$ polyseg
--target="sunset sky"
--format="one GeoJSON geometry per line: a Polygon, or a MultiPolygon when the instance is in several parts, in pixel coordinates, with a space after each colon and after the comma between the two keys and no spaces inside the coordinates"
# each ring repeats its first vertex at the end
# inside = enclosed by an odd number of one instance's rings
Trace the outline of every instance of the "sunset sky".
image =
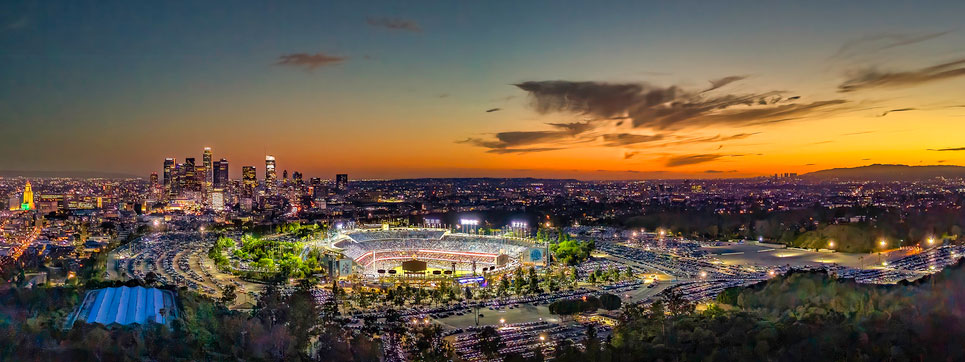
{"type": "Polygon", "coordinates": [[[160,169],[164,157],[201,157],[202,146],[212,146],[216,158],[228,158],[235,178],[243,165],[256,165],[261,176],[266,152],[277,157],[279,169],[300,170],[308,177],[328,177],[343,171],[356,178],[515,176],[615,179],[741,177],[882,163],[965,165],[965,1],[769,1],[625,1],[385,1],[276,2],[4,1],[0,8],[0,170],[74,170],[119,172],[143,176],[160,169]]]}

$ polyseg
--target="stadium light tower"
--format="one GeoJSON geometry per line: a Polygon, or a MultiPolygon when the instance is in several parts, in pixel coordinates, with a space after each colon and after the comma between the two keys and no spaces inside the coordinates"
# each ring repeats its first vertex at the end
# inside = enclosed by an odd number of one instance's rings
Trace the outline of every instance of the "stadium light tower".
{"type": "Polygon", "coordinates": [[[524,221],[517,220],[510,222],[510,227],[512,232],[515,237],[522,237],[523,233],[528,229],[528,222],[524,221]]]}
{"type": "Polygon", "coordinates": [[[475,230],[477,226],[478,228],[479,223],[479,219],[460,219],[460,223],[461,227],[466,229],[467,230],[475,230]]]}

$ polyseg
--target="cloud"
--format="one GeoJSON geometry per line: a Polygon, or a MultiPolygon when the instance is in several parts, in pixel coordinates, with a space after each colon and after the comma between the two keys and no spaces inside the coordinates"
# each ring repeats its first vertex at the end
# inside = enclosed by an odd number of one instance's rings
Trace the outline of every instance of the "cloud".
{"type": "Polygon", "coordinates": [[[880,71],[873,68],[868,68],[852,72],[847,79],[838,86],[838,91],[844,93],[876,88],[890,88],[915,86],[926,83],[948,79],[965,75],[965,59],[957,60],[915,70],[894,72],[880,71]]]}
{"type": "Polygon", "coordinates": [[[553,143],[551,144],[584,142],[587,140],[574,137],[590,129],[590,122],[574,122],[570,123],[547,123],[556,130],[546,131],[520,131],[500,132],[495,134],[493,139],[469,138],[456,143],[469,144],[485,148],[489,148],[491,153],[507,153],[538,152],[556,150],[561,147],[519,148],[522,147],[530,147],[534,145],[553,143]]]}
{"type": "Polygon", "coordinates": [[[698,128],[716,125],[742,126],[768,124],[788,121],[830,110],[847,102],[841,99],[802,103],[790,103],[780,97],[780,91],[751,94],[730,94],[707,96],[702,92],[691,92],[676,86],[658,87],[643,83],[614,83],[558,81],[528,81],[514,85],[530,94],[532,107],[540,114],[555,112],[570,113],[607,119],[626,116],[632,121],[632,125],[637,128],[671,129],[698,128]]]}
{"type": "Polygon", "coordinates": [[[841,134],[841,136],[849,136],[867,134],[873,133],[876,131],[861,131],[857,132],[854,132],[841,134]]]}
{"type": "Polygon", "coordinates": [[[573,135],[585,132],[591,130],[593,126],[588,120],[583,122],[557,123],[547,123],[547,125],[566,131],[573,135]]]}
{"type": "Polygon", "coordinates": [[[624,160],[629,159],[635,156],[640,153],[638,151],[635,151],[631,152],[625,152],[624,155],[624,160]]]}
{"type": "Polygon", "coordinates": [[[897,109],[894,109],[886,111],[880,114],[879,117],[883,117],[889,114],[890,113],[899,112],[914,111],[918,109],[916,108],[901,108],[897,109]]]}
{"type": "Polygon", "coordinates": [[[385,28],[393,30],[398,30],[414,32],[418,33],[422,32],[421,26],[416,22],[412,20],[400,18],[378,17],[370,17],[366,19],[366,23],[371,26],[385,28]]]}
{"type": "Polygon", "coordinates": [[[714,80],[710,80],[711,86],[710,88],[704,90],[703,92],[711,91],[725,86],[731,83],[742,80],[747,78],[747,76],[729,76],[714,80]]]}
{"type": "Polygon", "coordinates": [[[487,109],[485,112],[489,113],[499,111],[502,109],[500,108],[490,108],[492,109],[487,109]]]}
{"type": "Polygon", "coordinates": [[[645,135],[641,134],[619,133],[621,134],[604,134],[602,137],[604,142],[604,146],[613,147],[617,147],[663,140],[666,136],[662,134],[645,135]]]}
{"type": "Polygon", "coordinates": [[[709,162],[717,160],[726,156],[718,154],[695,154],[689,155],[675,156],[668,158],[666,164],[667,167],[674,167],[697,164],[709,162]]]}
{"type": "Polygon", "coordinates": [[[487,153],[504,154],[515,154],[530,153],[551,151],[563,149],[561,148],[518,148],[516,149],[492,149],[487,151],[487,153]]]}
{"type": "Polygon", "coordinates": [[[278,62],[274,63],[277,65],[303,67],[309,70],[314,70],[315,68],[337,64],[345,61],[347,57],[336,56],[325,54],[320,52],[315,54],[301,53],[288,54],[280,56],[278,62]]]}
{"type": "Polygon", "coordinates": [[[965,147],[955,147],[953,148],[949,148],[931,149],[927,149],[930,151],[965,151],[965,147]]]}
{"type": "Polygon", "coordinates": [[[699,143],[722,142],[744,139],[754,135],[760,134],[762,132],[754,132],[752,133],[740,133],[727,136],[723,136],[719,134],[715,136],[694,138],[686,139],[679,141],[669,143],[666,145],[673,145],[688,144],[699,143]]]}
{"type": "Polygon", "coordinates": [[[712,174],[729,173],[734,173],[739,172],[736,170],[725,170],[727,171],[721,170],[705,170],[704,173],[712,174]]]}
{"type": "Polygon", "coordinates": [[[925,41],[939,37],[948,33],[948,31],[941,32],[910,34],[883,33],[867,35],[860,38],[851,40],[843,44],[835,54],[830,58],[835,59],[846,59],[876,53],[885,50],[902,46],[909,45],[925,41]]]}

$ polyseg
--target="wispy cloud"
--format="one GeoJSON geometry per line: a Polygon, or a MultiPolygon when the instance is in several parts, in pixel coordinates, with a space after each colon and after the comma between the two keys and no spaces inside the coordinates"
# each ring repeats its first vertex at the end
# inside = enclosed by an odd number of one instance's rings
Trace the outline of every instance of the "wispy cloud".
{"type": "Polygon", "coordinates": [[[687,155],[675,156],[668,158],[665,165],[668,167],[674,167],[697,164],[715,161],[721,158],[725,157],[725,155],[717,154],[693,154],[691,155],[687,155]]]}
{"type": "Polygon", "coordinates": [[[378,17],[370,17],[366,19],[366,23],[372,26],[396,30],[408,31],[417,33],[422,32],[422,27],[416,22],[412,20],[400,18],[378,17]]]}
{"type": "Polygon", "coordinates": [[[540,152],[560,149],[560,147],[533,147],[534,145],[553,144],[568,144],[588,141],[576,137],[591,127],[589,122],[574,122],[570,123],[547,123],[555,129],[548,131],[520,131],[500,132],[495,134],[493,139],[469,138],[456,143],[472,144],[479,147],[488,148],[490,153],[507,153],[540,152]]]}
{"type": "Polygon", "coordinates": [[[942,32],[918,33],[913,34],[887,33],[870,34],[862,37],[845,42],[831,58],[834,59],[845,59],[877,53],[886,50],[894,48],[918,43],[939,37],[948,33],[947,30],[942,32]]]}
{"type": "Polygon", "coordinates": [[[933,149],[929,149],[927,150],[934,151],[965,151],[965,147],[955,147],[951,148],[947,148],[933,149]]]}
{"type": "Polygon", "coordinates": [[[710,80],[711,86],[703,91],[704,92],[712,91],[725,86],[731,83],[739,81],[747,78],[747,76],[729,76],[714,80],[710,80]]]}
{"type": "Polygon", "coordinates": [[[710,169],[712,170],[706,170],[702,172],[710,174],[731,173],[735,173],[739,171],[735,170],[714,170],[710,169]]]}
{"type": "Polygon", "coordinates": [[[879,117],[882,117],[886,116],[891,113],[897,112],[901,112],[914,111],[918,109],[916,108],[899,108],[897,109],[892,109],[884,112],[879,115],[879,117]]]}
{"type": "Polygon", "coordinates": [[[876,88],[884,88],[907,87],[958,77],[965,76],[965,59],[957,60],[919,69],[907,71],[882,71],[872,68],[868,68],[852,72],[847,79],[838,86],[838,91],[844,93],[876,88]]]}
{"type": "Polygon", "coordinates": [[[500,108],[490,108],[492,109],[487,109],[485,112],[489,113],[494,112],[500,111],[502,109],[500,108]]]}
{"type": "Polygon", "coordinates": [[[639,134],[619,133],[621,134],[606,134],[602,136],[605,146],[614,147],[625,146],[629,145],[659,141],[664,139],[666,135],[660,134],[647,135],[639,134]]]}
{"type": "Polygon", "coordinates": [[[348,57],[337,56],[325,54],[320,52],[315,54],[301,53],[288,54],[280,56],[278,61],[274,64],[278,65],[287,66],[302,67],[309,70],[313,70],[320,67],[332,65],[340,63],[346,60],[348,57]]]}

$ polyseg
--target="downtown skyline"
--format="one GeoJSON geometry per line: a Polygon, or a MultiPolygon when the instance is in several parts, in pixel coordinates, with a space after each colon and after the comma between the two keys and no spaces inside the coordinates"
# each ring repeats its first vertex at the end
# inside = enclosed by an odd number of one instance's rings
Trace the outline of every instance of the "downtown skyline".
{"type": "Polygon", "coordinates": [[[958,17],[965,5],[953,2],[905,3],[866,3],[758,4],[752,7],[723,4],[620,2],[602,4],[519,3],[455,4],[440,3],[417,6],[301,3],[282,6],[245,2],[226,10],[215,5],[166,4],[157,9],[122,3],[104,4],[14,2],[2,5],[0,40],[0,131],[10,136],[0,146],[2,170],[103,171],[147,177],[167,157],[201,157],[202,147],[212,147],[215,159],[231,160],[231,179],[238,179],[243,165],[263,166],[265,154],[277,157],[279,170],[300,171],[310,178],[345,173],[362,178],[465,177],[527,177],[615,179],[747,177],[874,164],[965,165],[960,137],[965,109],[965,38],[958,17]]]}

